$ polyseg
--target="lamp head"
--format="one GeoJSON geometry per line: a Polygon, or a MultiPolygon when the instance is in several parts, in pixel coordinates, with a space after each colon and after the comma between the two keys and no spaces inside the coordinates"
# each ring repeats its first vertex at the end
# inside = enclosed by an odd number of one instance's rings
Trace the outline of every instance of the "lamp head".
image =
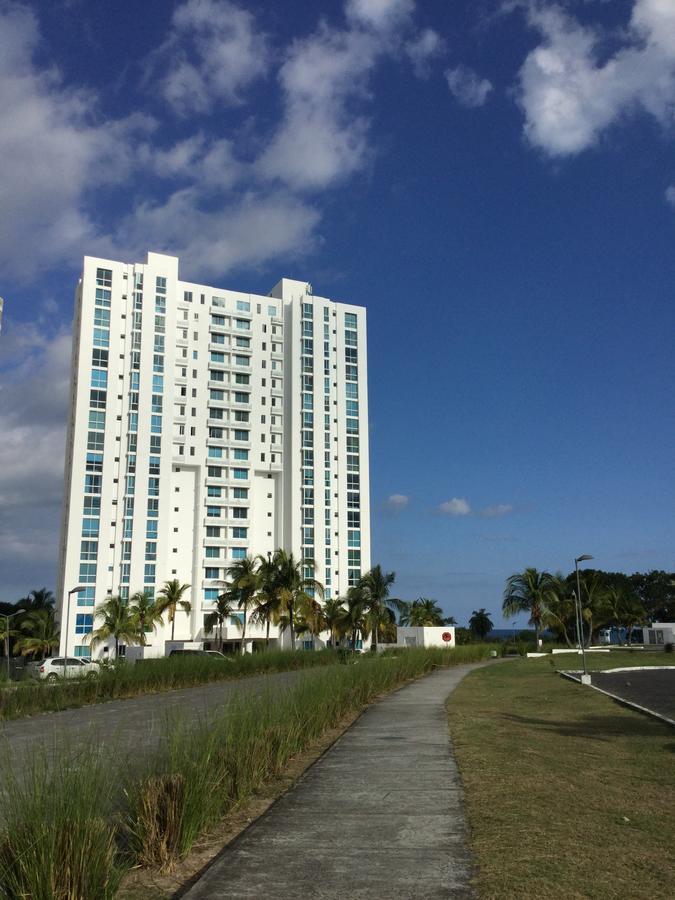
{"type": "Polygon", "coordinates": [[[74,588],[67,593],[71,594],[76,593],[80,593],[86,590],[86,586],[81,585],[74,588]]]}
{"type": "Polygon", "coordinates": [[[585,554],[575,559],[575,563],[581,562],[583,561],[592,560],[594,557],[590,555],[586,554],[585,554]]]}

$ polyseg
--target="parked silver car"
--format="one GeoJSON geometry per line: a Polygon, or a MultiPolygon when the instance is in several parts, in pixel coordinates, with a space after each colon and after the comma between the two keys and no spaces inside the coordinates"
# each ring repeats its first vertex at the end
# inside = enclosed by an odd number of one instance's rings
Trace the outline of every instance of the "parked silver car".
{"type": "Polygon", "coordinates": [[[33,667],[31,674],[37,679],[52,682],[65,678],[97,678],[100,666],[91,664],[80,658],[70,657],[54,657],[42,660],[33,667]]]}

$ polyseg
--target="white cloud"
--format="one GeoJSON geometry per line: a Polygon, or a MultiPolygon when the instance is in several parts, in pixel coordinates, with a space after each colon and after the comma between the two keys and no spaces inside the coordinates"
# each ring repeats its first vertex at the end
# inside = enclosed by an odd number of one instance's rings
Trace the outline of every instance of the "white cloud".
{"type": "Polygon", "coordinates": [[[387,499],[384,506],[389,510],[395,512],[399,512],[407,508],[409,504],[409,497],[401,494],[392,494],[387,499]]]}
{"type": "Polygon", "coordinates": [[[141,116],[101,124],[95,119],[96,101],[89,92],[64,88],[56,69],[37,70],[31,60],[40,43],[35,16],[25,6],[5,5],[0,11],[0,119],[5,123],[0,134],[0,266],[12,276],[27,276],[72,254],[79,256],[84,248],[98,238],[98,230],[84,208],[83,200],[86,189],[124,181],[133,165],[132,138],[152,128],[152,120],[141,116]]]}
{"type": "Polygon", "coordinates": [[[37,587],[43,582],[52,585],[57,551],[63,478],[65,431],[68,404],[71,337],[66,331],[50,329],[50,316],[45,316],[30,324],[16,325],[9,316],[2,333],[2,368],[0,372],[0,544],[0,568],[4,590],[26,591],[32,586],[24,581],[27,573],[37,587]]]}
{"type": "Polygon", "coordinates": [[[346,7],[348,28],[336,28],[323,23],[307,38],[296,40],[291,46],[278,75],[284,98],[284,114],[279,125],[257,163],[257,170],[263,178],[280,180],[295,190],[315,190],[327,187],[349,176],[365,165],[373,153],[368,143],[369,121],[362,108],[370,97],[369,79],[378,62],[387,55],[397,57],[403,53],[403,42],[410,27],[409,18],[414,6],[409,0],[349,0],[346,7]]]}
{"type": "Polygon", "coordinates": [[[480,76],[473,69],[461,64],[456,67],[445,72],[445,76],[451,93],[461,105],[470,108],[476,108],[484,105],[493,87],[489,80],[480,76]]]}
{"type": "Polygon", "coordinates": [[[119,227],[119,241],[126,244],[120,247],[120,253],[133,256],[150,242],[154,249],[175,254],[184,259],[184,267],[199,277],[213,276],[242,265],[256,266],[277,256],[296,257],[312,246],[313,231],[319,220],[318,210],[283,191],[270,194],[246,193],[239,197],[233,197],[214,207],[208,205],[208,194],[193,186],[175,192],[162,203],[141,203],[119,227]]]}
{"type": "Polygon", "coordinates": [[[166,73],[159,84],[164,97],[179,114],[203,113],[210,111],[215,103],[237,104],[241,102],[244,89],[267,72],[270,64],[270,55],[266,36],[258,30],[250,12],[226,0],[189,0],[176,8],[172,20],[172,31],[164,45],[154,56],[154,70],[161,67],[166,73]]]}
{"type": "Polygon", "coordinates": [[[406,43],[404,48],[413,65],[414,73],[419,77],[427,77],[430,71],[430,61],[443,54],[446,48],[444,40],[436,31],[430,28],[426,28],[406,43]]]}
{"type": "Polygon", "coordinates": [[[671,185],[666,189],[665,194],[665,198],[668,203],[675,208],[675,185],[671,185]]]}
{"type": "Polygon", "coordinates": [[[528,7],[528,23],[542,36],[542,43],[527,56],[519,75],[519,102],[525,115],[524,133],[530,142],[553,157],[578,153],[596,144],[603,132],[622,117],[640,110],[646,111],[664,125],[675,123],[675,5],[669,0],[635,0],[630,21],[622,37],[623,46],[607,59],[601,57],[602,44],[610,36],[601,30],[583,26],[559,6],[532,5],[528,7]]]}
{"type": "Polygon", "coordinates": [[[360,25],[377,30],[386,30],[401,25],[410,17],[414,9],[414,0],[347,0],[346,7],[347,18],[360,25]]]}
{"type": "Polygon", "coordinates": [[[509,504],[498,504],[490,506],[483,509],[480,514],[481,516],[490,518],[495,517],[500,517],[508,514],[513,511],[513,506],[509,504]]]}
{"type": "Polygon", "coordinates": [[[470,514],[471,507],[465,498],[453,498],[440,504],[439,509],[441,513],[453,516],[464,516],[470,514]]]}

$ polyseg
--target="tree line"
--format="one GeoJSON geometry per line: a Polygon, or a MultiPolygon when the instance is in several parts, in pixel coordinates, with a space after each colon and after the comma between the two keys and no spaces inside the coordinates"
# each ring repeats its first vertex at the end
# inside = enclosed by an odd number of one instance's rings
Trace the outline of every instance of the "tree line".
{"type": "MultiPolygon", "coordinates": [[[[298,558],[280,548],[272,554],[249,556],[234,563],[226,569],[222,589],[212,608],[204,617],[205,634],[215,634],[219,648],[223,648],[223,628],[230,620],[239,628],[243,654],[248,624],[263,626],[269,646],[271,625],[289,634],[292,650],[296,644],[296,637],[315,636],[329,632],[329,645],[336,646],[345,641],[352,647],[369,638],[375,650],[379,642],[396,642],[396,623],[405,625],[432,625],[455,624],[454,617],[446,617],[436,602],[427,598],[407,602],[390,596],[396,573],[383,571],[378,564],[362,575],[343,597],[324,599],[324,587],[312,574],[315,568],[314,559],[298,558]]],[[[148,637],[168,620],[174,640],[176,616],[191,614],[192,604],[185,596],[191,586],[175,579],[165,582],[154,599],[148,591],[136,591],[128,599],[111,595],[93,609],[94,629],[81,638],[93,648],[108,640],[114,642],[116,657],[121,644],[146,646],[148,637]]],[[[16,653],[42,659],[59,646],[60,638],[53,593],[43,588],[14,604],[0,604],[0,611],[10,615],[20,612],[6,631],[6,619],[0,619],[0,635],[16,653]]]]}
{"type": "MultiPolygon", "coordinates": [[[[579,637],[587,647],[596,638],[600,629],[615,625],[626,629],[628,644],[634,628],[652,621],[672,621],[675,617],[675,574],[658,570],[630,575],[585,568],[579,574],[580,599],[583,634],[579,637]]],[[[575,571],[567,575],[528,568],[520,573],[515,573],[507,579],[503,596],[502,613],[505,618],[524,612],[529,614],[529,624],[534,627],[536,640],[545,628],[571,647],[577,643],[576,606],[577,581],[575,571]]]]}

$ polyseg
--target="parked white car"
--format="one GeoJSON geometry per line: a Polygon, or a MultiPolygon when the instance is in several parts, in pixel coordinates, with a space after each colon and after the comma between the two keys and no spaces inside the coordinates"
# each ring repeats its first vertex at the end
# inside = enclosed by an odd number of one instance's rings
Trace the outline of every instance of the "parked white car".
{"type": "Polygon", "coordinates": [[[36,664],[32,673],[36,679],[54,682],[64,678],[98,678],[99,666],[91,664],[79,658],[71,657],[65,657],[65,667],[63,657],[55,657],[46,659],[36,664]]]}

